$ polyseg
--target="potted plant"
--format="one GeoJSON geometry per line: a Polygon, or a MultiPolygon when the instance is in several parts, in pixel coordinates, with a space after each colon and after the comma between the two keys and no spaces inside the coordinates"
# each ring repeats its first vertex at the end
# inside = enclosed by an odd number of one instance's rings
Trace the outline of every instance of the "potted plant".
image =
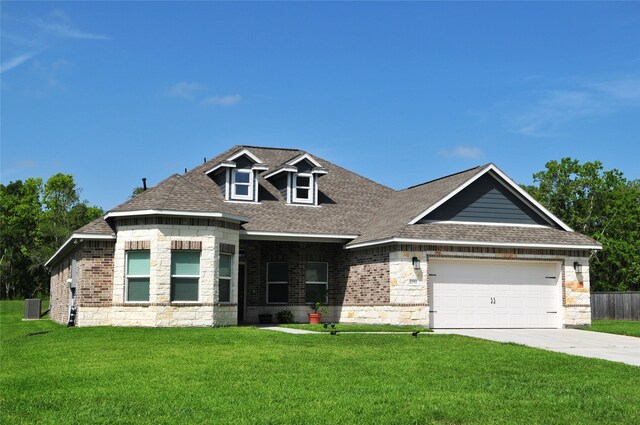
{"type": "Polygon", "coordinates": [[[309,313],[308,315],[310,324],[320,324],[322,315],[323,313],[327,313],[327,308],[319,301],[317,301],[310,306],[313,311],[313,313],[309,313]]]}

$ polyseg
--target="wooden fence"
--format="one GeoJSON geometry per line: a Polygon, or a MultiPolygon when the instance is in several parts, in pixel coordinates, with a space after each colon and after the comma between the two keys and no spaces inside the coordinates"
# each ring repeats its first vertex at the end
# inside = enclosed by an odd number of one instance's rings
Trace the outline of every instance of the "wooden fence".
{"type": "Polygon", "coordinates": [[[624,320],[640,320],[640,291],[636,292],[601,292],[591,293],[591,312],[593,320],[601,319],[624,320]]]}

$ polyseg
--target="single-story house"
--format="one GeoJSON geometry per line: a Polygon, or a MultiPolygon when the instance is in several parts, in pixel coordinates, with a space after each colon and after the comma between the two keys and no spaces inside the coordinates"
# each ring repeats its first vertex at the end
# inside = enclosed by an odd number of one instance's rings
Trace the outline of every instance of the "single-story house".
{"type": "Polygon", "coordinates": [[[257,322],[260,316],[290,309],[297,321],[306,323],[311,304],[319,301],[328,306],[322,321],[422,325],[434,328],[557,328],[590,325],[589,256],[602,247],[596,241],[572,230],[493,164],[483,165],[397,191],[366,178],[302,150],[247,146],[236,146],[184,174],[176,174],[107,212],[105,216],[75,231],[47,263],[51,270],[51,318],[62,323],[72,322],[79,326],[223,326],[257,322]]]}

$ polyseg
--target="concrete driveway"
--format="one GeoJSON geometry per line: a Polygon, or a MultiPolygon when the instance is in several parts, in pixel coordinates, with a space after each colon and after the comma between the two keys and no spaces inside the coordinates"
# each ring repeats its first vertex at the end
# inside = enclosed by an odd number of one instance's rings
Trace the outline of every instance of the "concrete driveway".
{"type": "Polygon", "coordinates": [[[640,366],[640,338],[581,330],[573,329],[441,329],[433,332],[443,334],[457,334],[500,342],[512,342],[542,349],[580,356],[597,358],[640,366]]]}

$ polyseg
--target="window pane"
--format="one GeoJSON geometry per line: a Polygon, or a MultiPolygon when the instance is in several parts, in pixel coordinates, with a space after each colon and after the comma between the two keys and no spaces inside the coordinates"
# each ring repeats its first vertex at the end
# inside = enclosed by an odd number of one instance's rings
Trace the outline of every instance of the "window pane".
{"type": "Polygon", "coordinates": [[[230,255],[220,254],[219,259],[219,277],[231,277],[231,264],[232,256],[230,255]]]}
{"type": "Polygon", "coordinates": [[[296,179],[296,186],[301,187],[307,187],[307,189],[310,185],[310,177],[306,176],[297,176],[296,179]]]}
{"type": "Polygon", "coordinates": [[[148,276],[150,273],[150,251],[127,251],[127,275],[137,275],[148,276]]]}
{"type": "Polygon", "coordinates": [[[235,187],[235,194],[237,195],[248,196],[249,192],[249,186],[247,185],[240,185],[236,184],[235,187]]]}
{"type": "Polygon", "coordinates": [[[219,298],[219,302],[229,302],[231,301],[230,294],[230,288],[231,284],[229,279],[219,279],[218,286],[219,298]]]}
{"type": "Polygon", "coordinates": [[[149,301],[149,278],[128,278],[128,286],[127,301],[149,301]]]}
{"type": "Polygon", "coordinates": [[[288,263],[268,263],[268,275],[267,280],[270,282],[288,282],[288,263]]]}
{"type": "Polygon", "coordinates": [[[198,278],[172,278],[171,293],[171,301],[198,301],[198,278]]]}
{"type": "Polygon", "coordinates": [[[172,251],[171,275],[189,275],[198,276],[200,273],[199,267],[200,257],[200,251],[172,251]]]}
{"type": "Polygon", "coordinates": [[[307,262],[306,265],[306,282],[328,282],[327,273],[328,265],[327,263],[307,262]]]}
{"type": "Polygon", "coordinates": [[[307,189],[298,189],[300,188],[296,189],[296,198],[303,199],[308,199],[309,197],[309,190],[307,189]]]}
{"type": "Polygon", "coordinates": [[[284,303],[288,302],[288,284],[268,284],[268,303],[284,303]]]}
{"type": "Polygon", "coordinates": [[[313,303],[317,302],[326,303],[327,301],[327,288],[326,284],[306,284],[305,302],[309,303],[313,303]]]}
{"type": "Polygon", "coordinates": [[[238,183],[249,183],[250,181],[250,172],[246,172],[236,171],[235,174],[235,182],[238,183]]]}

